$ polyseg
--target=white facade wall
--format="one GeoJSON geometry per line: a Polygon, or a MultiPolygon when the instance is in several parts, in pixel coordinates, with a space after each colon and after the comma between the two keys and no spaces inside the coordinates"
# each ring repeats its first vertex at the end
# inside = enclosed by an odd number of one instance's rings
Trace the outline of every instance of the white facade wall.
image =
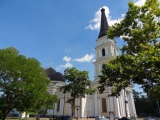
{"type": "MultiPolygon", "coordinates": [[[[108,96],[111,92],[111,87],[110,87],[106,89],[108,89],[108,93],[101,94],[97,93],[97,92],[92,95],[88,95],[84,98],[82,98],[76,99],[76,101],[75,105],[79,105],[80,107],[78,112],[78,116],[83,117],[92,116],[96,117],[97,116],[102,115],[102,98],[106,98],[107,116],[108,117],[110,111],[113,111],[115,115],[116,119],[117,118],[125,117],[126,116],[125,105],[125,99],[129,102],[126,104],[127,108],[127,114],[129,118],[130,114],[132,115],[132,111],[135,115],[136,114],[133,97],[133,94],[129,91],[126,92],[128,97],[124,96],[124,90],[122,90],[120,96],[118,98],[109,96],[108,98],[108,96]]],[[[54,115],[61,115],[65,114],[66,115],[70,115],[71,117],[71,105],[67,103],[65,103],[65,110],[63,114],[64,103],[64,99],[62,98],[60,98],[60,108],[58,113],[57,110],[57,103],[55,103],[54,115]]],[[[48,111],[48,114],[52,113],[54,111],[48,111]]],[[[75,115],[77,115],[77,111],[75,108],[75,115]]]]}

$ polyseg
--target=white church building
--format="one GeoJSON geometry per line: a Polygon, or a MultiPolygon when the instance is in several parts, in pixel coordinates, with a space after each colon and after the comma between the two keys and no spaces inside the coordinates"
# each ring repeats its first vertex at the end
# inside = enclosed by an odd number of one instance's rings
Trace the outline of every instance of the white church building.
{"type": "MultiPolygon", "coordinates": [[[[75,105],[78,107],[75,110],[75,116],[83,117],[90,116],[88,117],[104,116],[109,117],[110,113],[114,113],[112,114],[117,118],[125,117],[129,117],[134,114],[135,114],[136,117],[136,111],[133,96],[133,92],[132,90],[133,86],[131,85],[120,92],[120,96],[118,97],[112,97],[108,96],[111,92],[111,87],[107,87],[105,91],[101,94],[97,91],[92,95],[86,95],[85,98],[80,98],[76,99],[75,105]]],[[[103,64],[104,64],[114,58],[118,55],[118,48],[117,48],[115,40],[111,39],[108,38],[106,33],[109,28],[109,27],[105,13],[105,9],[103,7],[101,10],[101,23],[99,35],[96,41],[97,45],[95,46],[96,54],[96,60],[94,63],[94,82],[93,80],[90,87],[93,88],[97,88],[99,85],[98,81],[99,81],[98,77],[101,73],[102,68],[103,64]]],[[[70,94],[62,94],[64,93],[58,91],[58,87],[65,85],[65,81],[63,76],[61,73],[57,72],[51,67],[47,69],[46,70],[47,77],[53,82],[49,85],[48,92],[51,94],[56,94],[58,97],[58,103],[55,103],[55,108],[52,110],[48,110],[48,114],[57,115],[71,115],[71,105],[68,103],[66,103],[67,99],[71,98],[70,97],[70,94]]]]}

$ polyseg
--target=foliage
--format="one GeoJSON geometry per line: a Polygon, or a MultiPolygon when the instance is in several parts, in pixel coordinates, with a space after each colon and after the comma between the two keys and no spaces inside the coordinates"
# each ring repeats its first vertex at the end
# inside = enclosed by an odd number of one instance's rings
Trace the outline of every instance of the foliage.
{"type": "Polygon", "coordinates": [[[136,111],[137,115],[140,116],[151,116],[149,115],[154,116],[158,116],[159,111],[158,108],[157,101],[146,95],[141,93],[142,92],[138,92],[134,90],[133,90],[133,95],[135,103],[136,111]]]}
{"type": "Polygon", "coordinates": [[[33,105],[35,106],[31,106],[33,107],[29,109],[29,112],[32,113],[39,113],[44,115],[47,114],[47,110],[50,109],[54,109],[54,108],[53,104],[57,102],[58,101],[58,97],[55,95],[50,95],[47,91],[46,94],[42,96],[42,99],[40,99],[33,105]]]}
{"type": "Polygon", "coordinates": [[[88,71],[81,71],[77,70],[74,66],[73,68],[67,68],[64,72],[64,76],[67,84],[66,85],[61,87],[60,90],[63,91],[64,95],[66,93],[70,93],[72,98],[68,101],[68,102],[72,104],[72,119],[73,117],[73,116],[75,112],[75,99],[78,98],[84,98],[86,94],[91,94],[95,92],[95,90],[93,90],[90,88],[89,88],[91,81],[89,79],[88,75],[88,71]]]}
{"type": "Polygon", "coordinates": [[[3,119],[5,119],[6,115],[14,108],[21,112],[25,111],[28,112],[32,110],[37,111],[41,108],[43,108],[45,103],[49,100],[53,102],[51,99],[55,99],[55,96],[50,96],[48,92],[47,91],[47,87],[50,82],[46,77],[44,69],[40,66],[40,62],[34,58],[27,58],[23,55],[19,54],[19,51],[12,47],[11,47],[4,49],[0,49],[0,91],[2,94],[2,96],[0,96],[0,100],[2,104],[0,104],[0,110],[2,110],[3,115],[3,119]]]}
{"type": "Polygon", "coordinates": [[[102,92],[103,92],[106,86],[113,86],[112,93],[112,95],[119,95],[119,92],[126,87],[134,83],[140,84],[146,93],[156,99],[160,99],[160,91],[159,93],[160,85],[160,45],[159,38],[160,22],[158,19],[160,16],[160,6],[158,0],[146,0],[145,4],[142,6],[137,6],[136,4],[135,6],[133,2],[129,2],[128,6],[129,6],[128,12],[126,14],[124,19],[119,23],[117,23],[113,26],[111,26],[107,33],[109,38],[120,37],[120,36],[123,38],[125,45],[121,48],[122,54],[109,62],[105,64],[104,68],[102,71],[102,75],[98,77],[100,77],[100,84],[102,84],[98,87],[101,93],[102,92]]]}

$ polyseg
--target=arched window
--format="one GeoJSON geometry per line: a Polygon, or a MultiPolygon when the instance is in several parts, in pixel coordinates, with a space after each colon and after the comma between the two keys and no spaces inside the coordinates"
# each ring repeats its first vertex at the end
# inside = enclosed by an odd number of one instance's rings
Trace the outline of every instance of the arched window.
{"type": "Polygon", "coordinates": [[[102,52],[102,56],[105,56],[105,49],[103,47],[102,52]]]}

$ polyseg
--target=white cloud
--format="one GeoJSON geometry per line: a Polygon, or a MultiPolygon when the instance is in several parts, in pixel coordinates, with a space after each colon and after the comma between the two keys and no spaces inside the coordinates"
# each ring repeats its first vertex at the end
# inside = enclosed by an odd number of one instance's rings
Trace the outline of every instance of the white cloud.
{"type": "Polygon", "coordinates": [[[68,53],[72,52],[71,51],[71,46],[70,48],[66,48],[64,51],[68,53]]]}
{"type": "MultiPolygon", "coordinates": [[[[84,28],[86,29],[95,30],[99,30],[100,28],[101,14],[101,10],[100,12],[101,8],[100,8],[95,14],[94,18],[91,20],[89,25],[84,28]]],[[[106,6],[102,7],[105,9],[105,13],[108,21],[108,23],[110,26],[114,24],[115,23],[119,22],[124,18],[124,14],[121,15],[121,18],[117,19],[111,19],[111,16],[109,16],[110,12],[108,7],[106,6]]]]}
{"type": "Polygon", "coordinates": [[[55,69],[58,71],[60,71],[60,68],[58,67],[55,69]]]}
{"type": "Polygon", "coordinates": [[[144,5],[144,4],[146,0],[136,0],[135,3],[135,5],[141,6],[144,5]]]}
{"type": "Polygon", "coordinates": [[[95,62],[97,60],[95,59],[91,62],[95,62]]]}
{"type": "Polygon", "coordinates": [[[88,55],[90,54],[86,54],[85,56],[81,58],[77,58],[72,61],[83,62],[89,62],[93,59],[95,55],[93,54],[88,55]]]}
{"type": "MultiPolygon", "coordinates": [[[[99,30],[100,28],[101,13],[101,7],[95,14],[93,19],[91,21],[90,19],[89,25],[86,26],[85,29],[95,30],[99,30]]],[[[103,6],[104,10],[105,8],[105,12],[108,22],[109,26],[114,25],[112,24],[118,23],[124,18],[125,14],[121,14],[121,18],[115,19],[111,19],[113,18],[109,15],[110,13],[109,8],[107,6],[103,6]]],[[[135,4],[136,5],[140,6],[144,5],[144,4],[146,0],[133,0],[135,4]]],[[[159,1],[160,3],[160,0],[158,0],[159,1]]]]}
{"type": "MultiPolygon", "coordinates": [[[[133,0],[135,1],[135,5],[141,6],[144,5],[144,4],[146,0],[133,0]]],[[[160,3],[160,0],[158,0],[159,1],[160,3]]]]}
{"type": "Polygon", "coordinates": [[[60,65],[59,68],[69,68],[74,66],[70,63],[68,62],[64,65],[60,65]]]}
{"type": "Polygon", "coordinates": [[[71,57],[69,57],[65,56],[63,59],[64,61],[69,62],[71,61],[71,57]]]}

